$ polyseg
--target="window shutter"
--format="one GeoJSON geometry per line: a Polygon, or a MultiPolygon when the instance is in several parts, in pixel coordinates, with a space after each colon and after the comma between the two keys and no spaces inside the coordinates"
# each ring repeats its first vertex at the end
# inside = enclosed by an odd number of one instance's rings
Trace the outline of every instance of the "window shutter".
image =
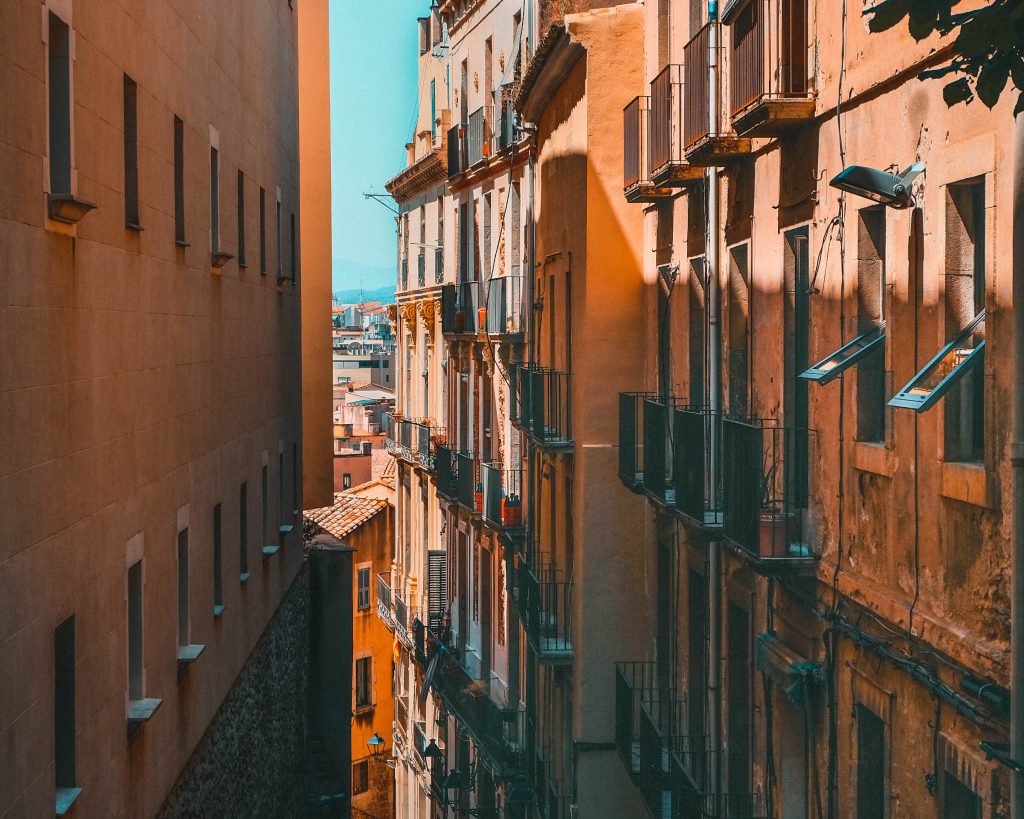
{"type": "Polygon", "coordinates": [[[429,550],[428,555],[428,623],[431,628],[438,628],[445,612],[447,596],[447,552],[440,550],[429,550]]]}

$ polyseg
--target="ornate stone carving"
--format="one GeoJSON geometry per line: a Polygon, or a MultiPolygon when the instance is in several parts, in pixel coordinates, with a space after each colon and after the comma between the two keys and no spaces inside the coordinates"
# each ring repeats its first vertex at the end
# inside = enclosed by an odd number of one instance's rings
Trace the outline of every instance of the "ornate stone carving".
{"type": "Polygon", "coordinates": [[[435,322],[435,311],[433,305],[433,300],[423,299],[418,302],[418,312],[423,322],[427,337],[428,342],[432,341],[435,322]]]}
{"type": "Polygon", "coordinates": [[[416,306],[415,302],[407,302],[400,305],[403,322],[412,339],[412,343],[415,344],[416,338],[416,306]]]}
{"type": "Polygon", "coordinates": [[[387,305],[386,312],[387,317],[391,330],[393,338],[397,338],[398,305],[393,303],[387,305]]]}

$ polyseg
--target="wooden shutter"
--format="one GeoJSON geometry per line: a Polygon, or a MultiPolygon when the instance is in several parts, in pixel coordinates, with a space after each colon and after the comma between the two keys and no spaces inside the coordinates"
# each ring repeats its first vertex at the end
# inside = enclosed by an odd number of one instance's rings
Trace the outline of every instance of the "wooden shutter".
{"type": "Polygon", "coordinates": [[[429,550],[428,555],[428,623],[434,629],[440,624],[446,609],[447,597],[447,552],[440,550],[429,550]]]}

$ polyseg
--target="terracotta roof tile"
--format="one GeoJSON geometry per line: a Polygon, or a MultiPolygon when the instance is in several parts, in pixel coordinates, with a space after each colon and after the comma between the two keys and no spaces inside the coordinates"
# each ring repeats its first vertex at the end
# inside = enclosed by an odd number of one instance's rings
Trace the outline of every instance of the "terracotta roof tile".
{"type": "Polygon", "coordinates": [[[334,506],[305,511],[304,517],[335,538],[342,539],[376,516],[380,512],[387,508],[388,504],[384,499],[357,496],[344,492],[335,494],[334,506]]]}

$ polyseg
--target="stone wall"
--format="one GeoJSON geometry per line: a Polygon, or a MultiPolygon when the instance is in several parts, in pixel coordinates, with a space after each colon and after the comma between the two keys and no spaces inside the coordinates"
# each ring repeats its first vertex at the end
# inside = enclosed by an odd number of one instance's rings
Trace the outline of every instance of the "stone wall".
{"type": "Polygon", "coordinates": [[[296,819],[304,815],[303,779],[305,740],[309,619],[309,593],[308,570],[303,567],[160,811],[158,819],[296,819]]]}

